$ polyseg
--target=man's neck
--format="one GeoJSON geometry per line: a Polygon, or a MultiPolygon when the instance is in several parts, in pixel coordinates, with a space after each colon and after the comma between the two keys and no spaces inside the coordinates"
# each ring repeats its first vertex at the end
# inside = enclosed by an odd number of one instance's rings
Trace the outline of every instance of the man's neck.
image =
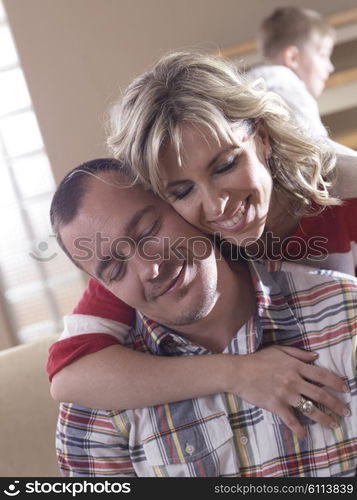
{"type": "Polygon", "coordinates": [[[222,352],[230,342],[239,329],[246,323],[255,312],[256,302],[254,290],[249,269],[247,262],[236,263],[230,267],[222,257],[217,260],[218,274],[217,299],[212,309],[207,316],[189,325],[180,326],[179,333],[191,341],[208,349],[213,352],[222,352]]]}
{"type": "Polygon", "coordinates": [[[275,56],[277,57],[269,57],[271,58],[266,57],[263,62],[267,65],[271,65],[276,66],[274,65],[283,66],[289,67],[285,64],[284,59],[282,54],[279,54],[275,56]]]}

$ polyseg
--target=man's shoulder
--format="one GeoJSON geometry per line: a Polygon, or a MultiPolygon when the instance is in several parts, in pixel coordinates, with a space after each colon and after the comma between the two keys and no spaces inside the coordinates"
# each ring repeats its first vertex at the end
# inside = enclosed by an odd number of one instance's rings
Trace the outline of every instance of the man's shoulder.
{"type": "Polygon", "coordinates": [[[250,80],[261,78],[265,83],[266,89],[277,94],[283,99],[290,109],[294,111],[293,119],[301,126],[311,128],[313,123],[318,135],[327,135],[319,117],[319,111],[317,102],[314,98],[308,91],[304,81],[299,78],[290,68],[282,65],[263,65],[252,69],[246,73],[246,77],[250,80]]]}
{"type": "Polygon", "coordinates": [[[303,290],[313,286],[326,287],[326,290],[329,290],[329,285],[334,283],[337,287],[336,290],[336,294],[340,293],[344,290],[349,290],[357,294],[357,278],[349,274],[346,274],[335,270],[323,269],[300,263],[290,262],[285,260],[267,261],[261,261],[261,265],[272,275],[274,275],[276,280],[280,281],[279,275],[289,275],[295,289],[303,290]]]}
{"type": "Polygon", "coordinates": [[[277,87],[291,88],[298,89],[302,92],[307,92],[306,87],[303,81],[289,68],[285,66],[281,65],[260,65],[253,68],[246,72],[246,77],[252,80],[254,79],[263,78],[266,83],[268,90],[277,87]]]}
{"type": "MultiPolygon", "coordinates": [[[[66,426],[71,426],[73,424],[79,428],[83,428],[89,425],[93,428],[99,426],[99,428],[103,427],[103,422],[110,421],[114,418],[128,411],[129,410],[106,410],[86,407],[76,403],[71,403],[61,402],[59,405],[59,423],[65,422],[66,426]]],[[[110,423],[108,428],[110,429],[114,426],[110,423]]]]}
{"type": "Polygon", "coordinates": [[[68,403],[62,402],[59,406],[59,411],[58,424],[60,427],[65,426],[66,428],[71,427],[77,428],[78,430],[87,428],[89,425],[92,428],[97,426],[98,420],[103,422],[110,419],[111,415],[109,411],[95,409],[82,406],[76,403],[68,403]]]}

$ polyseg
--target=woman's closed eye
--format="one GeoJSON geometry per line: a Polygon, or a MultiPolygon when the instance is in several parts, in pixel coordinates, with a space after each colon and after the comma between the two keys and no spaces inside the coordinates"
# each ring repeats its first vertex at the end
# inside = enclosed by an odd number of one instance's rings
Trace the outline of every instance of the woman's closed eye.
{"type": "MultiPolygon", "coordinates": [[[[194,187],[194,183],[183,183],[182,185],[168,192],[167,195],[168,199],[172,198],[175,200],[181,200],[187,197],[193,191],[194,187]]],[[[226,161],[214,170],[212,171],[212,175],[218,175],[223,174],[230,171],[237,165],[239,157],[240,157],[240,153],[229,156],[226,161]]]]}
{"type": "Polygon", "coordinates": [[[193,188],[193,184],[188,184],[190,185],[185,185],[175,190],[168,193],[168,198],[172,198],[171,197],[177,200],[181,200],[190,194],[193,188]]]}
{"type": "Polygon", "coordinates": [[[239,155],[236,155],[229,157],[229,159],[222,165],[216,169],[213,173],[214,175],[219,174],[217,175],[222,174],[231,170],[237,163],[237,161],[239,157],[239,155]]]}

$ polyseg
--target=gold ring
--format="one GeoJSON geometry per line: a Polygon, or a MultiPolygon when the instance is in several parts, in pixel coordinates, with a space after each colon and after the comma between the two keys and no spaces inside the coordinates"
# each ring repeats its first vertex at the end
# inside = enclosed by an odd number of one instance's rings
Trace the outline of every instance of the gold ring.
{"type": "Polygon", "coordinates": [[[304,414],[309,415],[311,414],[314,408],[314,404],[309,400],[304,399],[306,398],[301,397],[301,399],[296,407],[296,408],[304,414]]]}

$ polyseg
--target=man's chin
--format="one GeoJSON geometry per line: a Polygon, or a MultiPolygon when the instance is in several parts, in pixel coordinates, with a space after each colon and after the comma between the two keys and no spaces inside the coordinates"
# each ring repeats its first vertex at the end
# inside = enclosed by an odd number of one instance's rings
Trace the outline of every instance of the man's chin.
{"type": "Polygon", "coordinates": [[[176,310],[173,311],[172,308],[164,308],[162,309],[168,312],[169,317],[163,317],[150,314],[145,314],[149,317],[158,323],[171,328],[176,329],[193,324],[207,317],[212,309],[215,301],[210,299],[201,301],[201,303],[194,306],[191,301],[190,308],[187,304],[180,304],[183,306],[180,308],[176,307],[176,310]],[[170,316],[170,311],[173,313],[170,316]]]}
{"type": "Polygon", "coordinates": [[[325,88],[326,83],[325,82],[321,84],[321,85],[310,90],[310,92],[315,99],[316,99],[320,98],[325,88]]]}

